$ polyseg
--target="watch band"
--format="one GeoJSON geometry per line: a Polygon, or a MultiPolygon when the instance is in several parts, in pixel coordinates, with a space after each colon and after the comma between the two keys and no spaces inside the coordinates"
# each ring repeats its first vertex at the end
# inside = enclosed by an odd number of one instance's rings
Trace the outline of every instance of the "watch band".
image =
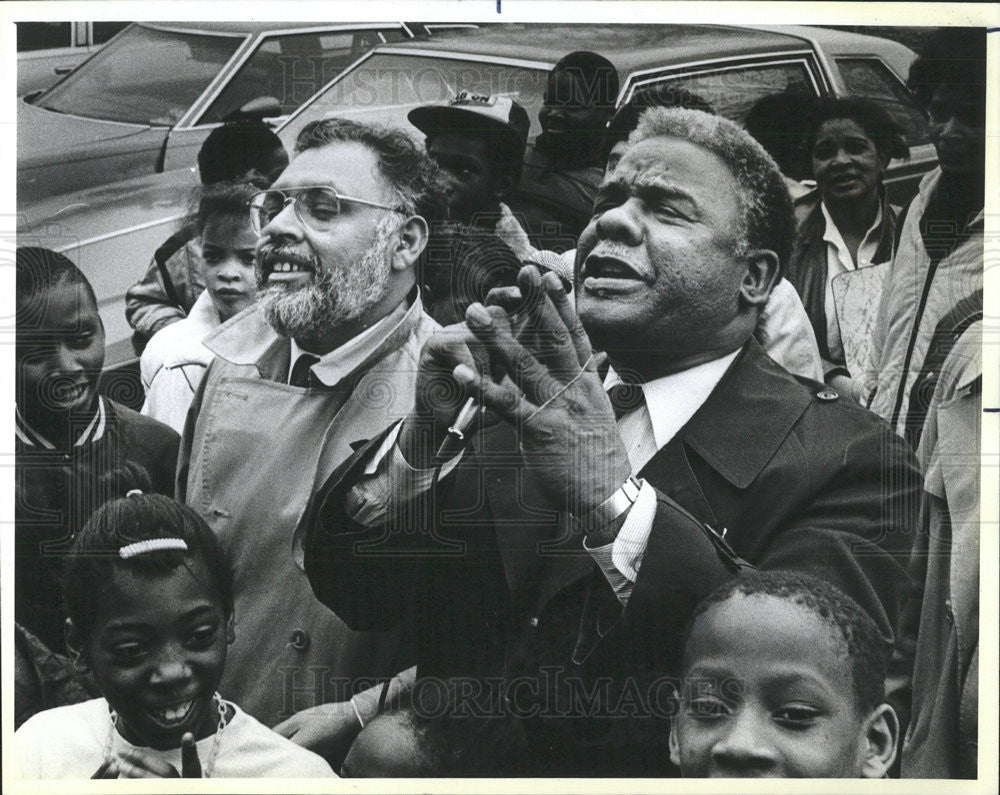
{"type": "Polygon", "coordinates": [[[624,483],[611,495],[604,501],[586,514],[574,518],[586,528],[596,528],[610,523],[617,519],[629,510],[638,498],[642,483],[635,475],[630,475],[624,483]]]}

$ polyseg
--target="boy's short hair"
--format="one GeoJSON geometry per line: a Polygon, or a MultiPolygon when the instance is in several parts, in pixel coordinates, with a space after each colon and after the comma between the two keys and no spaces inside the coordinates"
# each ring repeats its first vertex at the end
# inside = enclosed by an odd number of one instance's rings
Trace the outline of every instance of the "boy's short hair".
{"type": "MultiPolygon", "coordinates": [[[[233,613],[233,591],[232,572],[223,554],[217,538],[201,516],[189,506],[163,495],[136,492],[106,503],[96,510],[77,535],[65,563],[63,575],[63,590],[65,611],[82,638],[86,639],[94,626],[100,601],[100,591],[111,583],[115,571],[120,569],[149,574],[166,574],[199,559],[214,578],[210,586],[217,591],[227,617],[233,613]],[[187,550],[168,549],[147,552],[124,559],[119,554],[123,547],[141,541],[164,538],[181,539],[187,544],[187,550]]],[[[133,486],[128,480],[129,472],[124,472],[117,482],[118,489],[133,486]]]]}
{"type": "Polygon", "coordinates": [[[242,179],[248,172],[255,171],[263,173],[272,154],[279,148],[285,150],[281,140],[266,124],[260,121],[241,121],[227,123],[215,128],[204,141],[197,157],[200,179],[203,185],[242,179]]]}
{"type": "Polygon", "coordinates": [[[590,51],[574,51],[562,57],[554,66],[550,73],[565,71],[575,79],[584,95],[587,106],[601,109],[610,114],[614,107],[620,88],[620,80],[617,70],[610,60],[600,54],[590,51]]]}
{"type": "Polygon", "coordinates": [[[850,661],[854,691],[859,707],[863,710],[871,710],[885,700],[885,682],[890,646],[882,637],[873,619],[851,598],[835,586],[811,576],[794,572],[777,570],[767,571],[752,570],[744,573],[721,586],[706,596],[693,611],[684,638],[684,668],[687,664],[686,651],[692,630],[698,618],[715,605],[726,602],[736,595],[752,596],[757,595],[770,596],[791,601],[818,616],[844,640],[850,661]]]}
{"type": "Polygon", "coordinates": [[[714,115],[715,111],[712,105],[705,99],[682,87],[666,83],[638,88],[627,103],[618,108],[608,125],[604,146],[603,157],[607,160],[614,146],[623,141],[627,141],[631,133],[636,127],[643,111],[651,107],[677,107],[698,110],[714,115]]]}
{"type": "Polygon", "coordinates": [[[17,247],[16,252],[16,276],[15,297],[17,329],[37,330],[44,313],[48,292],[58,285],[81,286],[96,306],[96,297],[90,282],[79,268],[64,255],[43,247],[17,247]]]}

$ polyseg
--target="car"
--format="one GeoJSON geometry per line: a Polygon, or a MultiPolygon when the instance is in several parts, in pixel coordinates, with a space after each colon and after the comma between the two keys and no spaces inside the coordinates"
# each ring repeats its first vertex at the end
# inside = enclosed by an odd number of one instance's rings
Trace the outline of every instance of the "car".
{"type": "Polygon", "coordinates": [[[902,202],[915,192],[919,178],[937,162],[925,116],[904,85],[914,53],[903,45],[890,40],[824,28],[794,27],[679,25],[558,25],[514,24],[487,28],[459,37],[376,46],[280,126],[279,133],[287,147],[307,122],[322,116],[341,116],[405,127],[419,136],[405,116],[414,105],[446,101],[462,89],[478,93],[509,95],[525,106],[532,122],[531,134],[540,132],[538,118],[548,72],[560,55],[576,49],[589,49],[610,58],[620,73],[621,87],[616,105],[626,104],[637,90],[666,85],[686,89],[708,101],[719,114],[742,124],[758,99],[778,93],[804,93],[816,96],[852,96],[869,98],[884,106],[903,129],[912,154],[908,160],[892,162],[886,182],[892,199],[902,202]]]}
{"type": "MultiPolygon", "coordinates": [[[[627,102],[638,88],[665,82],[681,86],[709,100],[719,113],[742,123],[753,104],[763,96],[787,90],[807,91],[818,96],[864,95],[884,104],[905,129],[913,152],[908,163],[892,163],[891,188],[898,199],[913,193],[918,179],[936,163],[925,120],[903,84],[914,53],[902,45],[884,39],[819,28],[634,25],[537,25],[505,24],[473,31],[446,33],[426,41],[379,45],[365,54],[289,117],[277,132],[290,152],[300,129],[312,120],[334,115],[404,127],[417,138],[421,134],[406,121],[406,113],[417,104],[445,101],[461,90],[512,96],[527,108],[535,135],[547,74],[562,53],[584,48],[600,52],[613,60],[622,77],[618,105],[627,102]]],[[[124,315],[124,292],[141,275],[156,247],[167,237],[184,214],[190,192],[198,180],[189,168],[94,188],[22,208],[19,229],[39,246],[49,239],[78,263],[94,282],[107,331],[109,366],[113,369],[135,359],[124,315]]]]}
{"type": "Polygon", "coordinates": [[[17,97],[32,94],[48,88],[63,75],[67,74],[129,24],[128,22],[94,21],[32,22],[17,22],[17,97]]]}
{"type": "Polygon", "coordinates": [[[136,22],[130,25],[94,55],[47,90],[23,97],[17,102],[18,162],[17,184],[18,200],[23,202],[192,164],[205,137],[228,117],[241,112],[283,120],[346,67],[376,44],[432,35],[452,25],[426,25],[419,23],[179,23],[136,22]]]}

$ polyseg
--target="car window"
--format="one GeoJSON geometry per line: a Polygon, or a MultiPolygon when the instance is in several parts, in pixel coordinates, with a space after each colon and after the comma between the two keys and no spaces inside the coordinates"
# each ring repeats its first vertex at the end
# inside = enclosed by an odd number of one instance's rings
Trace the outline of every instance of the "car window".
{"type": "Polygon", "coordinates": [[[319,96],[302,112],[288,122],[279,133],[286,147],[291,148],[300,129],[310,121],[331,116],[374,122],[405,128],[418,135],[406,118],[408,111],[419,105],[446,102],[462,90],[485,94],[497,94],[509,96],[525,106],[532,124],[532,135],[540,131],[536,115],[541,106],[548,70],[479,61],[475,62],[441,57],[427,57],[388,53],[376,53],[319,96]]]}
{"type": "Polygon", "coordinates": [[[92,34],[93,44],[104,44],[119,32],[128,26],[129,22],[93,22],[93,36],[92,34]]]}
{"type": "Polygon", "coordinates": [[[873,58],[837,58],[836,62],[848,91],[852,95],[872,100],[883,106],[904,132],[904,137],[908,145],[914,146],[930,142],[928,123],[925,116],[916,104],[903,84],[883,62],[873,58]]]}
{"type": "Polygon", "coordinates": [[[17,42],[17,52],[24,52],[45,49],[71,47],[73,43],[71,22],[17,22],[16,26],[17,42]]]}
{"type": "Polygon", "coordinates": [[[141,26],[133,26],[102,48],[88,61],[36,100],[35,104],[53,111],[106,120],[150,124],[173,125],[205,89],[242,43],[243,37],[193,34],[158,30],[141,26]]]}
{"type": "Polygon", "coordinates": [[[638,85],[647,86],[668,84],[672,87],[685,89],[709,102],[718,114],[742,125],[751,109],[762,98],[776,94],[795,94],[806,93],[814,96],[818,93],[805,63],[800,61],[778,64],[754,65],[641,81],[638,85]]]}
{"type": "Polygon", "coordinates": [[[228,114],[253,99],[267,95],[278,99],[283,115],[288,115],[335,77],[347,66],[382,41],[378,29],[337,32],[323,32],[272,36],[263,41],[196,123],[200,124],[219,123],[228,114]]]}

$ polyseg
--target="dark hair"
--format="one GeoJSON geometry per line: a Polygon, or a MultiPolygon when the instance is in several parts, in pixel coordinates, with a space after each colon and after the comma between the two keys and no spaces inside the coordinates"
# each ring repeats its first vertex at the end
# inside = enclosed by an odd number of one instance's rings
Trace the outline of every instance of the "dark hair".
{"type": "Polygon", "coordinates": [[[614,107],[620,88],[619,76],[616,67],[606,58],[592,51],[574,51],[561,58],[552,69],[551,73],[562,71],[570,73],[582,90],[588,107],[602,108],[610,112],[614,107]]]}
{"type": "Polygon", "coordinates": [[[235,182],[222,182],[196,188],[193,194],[189,216],[189,222],[195,236],[202,233],[210,218],[218,216],[230,216],[246,218],[248,224],[250,219],[248,202],[254,194],[269,187],[266,180],[257,175],[247,180],[235,182]]]}
{"type": "Polygon", "coordinates": [[[16,252],[16,279],[15,296],[17,329],[37,330],[45,312],[48,292],[58,285],[81,286],[96,306],[96,297],[90,282],[79,268],[64,255],[42,247],[17,247],[16,252]]]}
{"type": "Polygon", "coordinates": [[[189,564],[199,560],[213,577],[211,586],[219,596],[225,616],[231,616],[233,608],[232,573],[214,534],[202,518],[190,507],[166,496],[154,494],[133,494],[107,503],[97,509],[78,534],[66,559],[63,577],[64,602],[66,613],[84,640],[88,637],[96,621],[102,594],[113,580],[115,571],[124,570],[149,574],[167,574],[182,566],[198,577],[189,564]],[[163,538],[180,538],[187,544],[187,550],[162,550],[147,552],[123,560],[119,553],[120,549],[135,542],[163,538]]]}
{"type": "Polygon", "coordinates": [[[668,83],[663,83],[637,89],[628,102],[618,109],[608,125],[602,159],[607,160],[611,151],[619,142],[627,140],[629,135],[636,128],[641,113],[646,109],[652,107],[680,107],[698,110],[711,114],[715,113],[713,106],[703,98],[679,86],[668,83]]]}
{"type": "Polygon", "coordinates": [[[687,646],[694,626],[700,616],[716,605],[726,602],[738,594],[746,596],[761,595],[787,600],[810,611],[820,618],[844,640],[850,662],[855,696],[860,710],[871,710],[885,700],[885,682],[890,645],[883,639],[873,619],[852,599],[836,587],[813,576],[787,571],[753,571],[745,572],[716,589],[704,598],[694,610],[688,624],[683,646],[686,667],[687,646]]]}
{"type": "Polygon", "coordinates": [[[858,98],[828,98],[819,102],[811,116],[806,139],[807,146],[812,149],[823,123],[837,119],[848,119],[858,124],[875,146],[879,155],[887,160],[894,158],[908,158],[909,150],[903,136],[903,130],[881,106],[869,100],[858,98]]]}
{"type": "Polygon", "coordinates": [[[780,273],[786,268],[794,237],[794,219],[789,191],[777,165],[764,148],[743,129],[723,117],[689,109],[652,107],[642,113],[637,127],[628,140],[633,144],[649,138],[670,137],[685,139],[710,151],[726,163],[736,182],[736,196],[740,207],[743,224],[738,254],[743,255],[752,250],[767,249],[777,253],[780,273]]]}
{"type": "Polygon", "coordinates": [[[986,65],[986,30],[982,28],[947,28],[936,29],[927,39],[920,55],[911,65],[907,83],[923,107],[928,106],[935,91],[940,85],[949,85],[966,89],[974,96],[985,113],[986,65]]]}
{"type": "Polygon", "coordinates": [[[238,121],[224,124],[214,129],[204,141],[197,158],[201,182],[205,185],[226,181],[240,180],[250,171],[266,172],[269,160],[276,149],[285,149],[280,139],[265,123],[258,121],[238,121]]]}
{"type": "Polygon", "coordinates": [[[415,775],[458,777],[496,777],[509,776],[514,771],[522,769],[526,745],[524,729],[519,719],[506,709],[500,714],[478,714],[466,704],[462,706],[459,687],[471,680],[447,679],[441,681],[448,702],[432,714],[425,714],[412,704],[384,714],[385,718],[398,720],[411,734],[422,763],[422,771],[414,771],[415,775]]]}
{"type": "Polygon", "coordinates": [[[818,98],[801,91],[790,91],[766,95],[757,100],[750,109],[744,121],[745,130],[761,144],[777,163],[783,174],[795,180],[808,179],[811,175],[811,145],[806,141],[818,98]]]}
{"type": "Polygon", "coordinates": [[[422,216],[429,224],[446,218],[445,188],[440,171],[432,159],[403,131],[375,124],[367,124],[339,118],[328,118],[309,123],[300,131],[296,143],[297,153],[339,142],[351,142],[363,144],[376,154],[381,172],[395,195],[395,203],[407,214],[422,216]]]}

